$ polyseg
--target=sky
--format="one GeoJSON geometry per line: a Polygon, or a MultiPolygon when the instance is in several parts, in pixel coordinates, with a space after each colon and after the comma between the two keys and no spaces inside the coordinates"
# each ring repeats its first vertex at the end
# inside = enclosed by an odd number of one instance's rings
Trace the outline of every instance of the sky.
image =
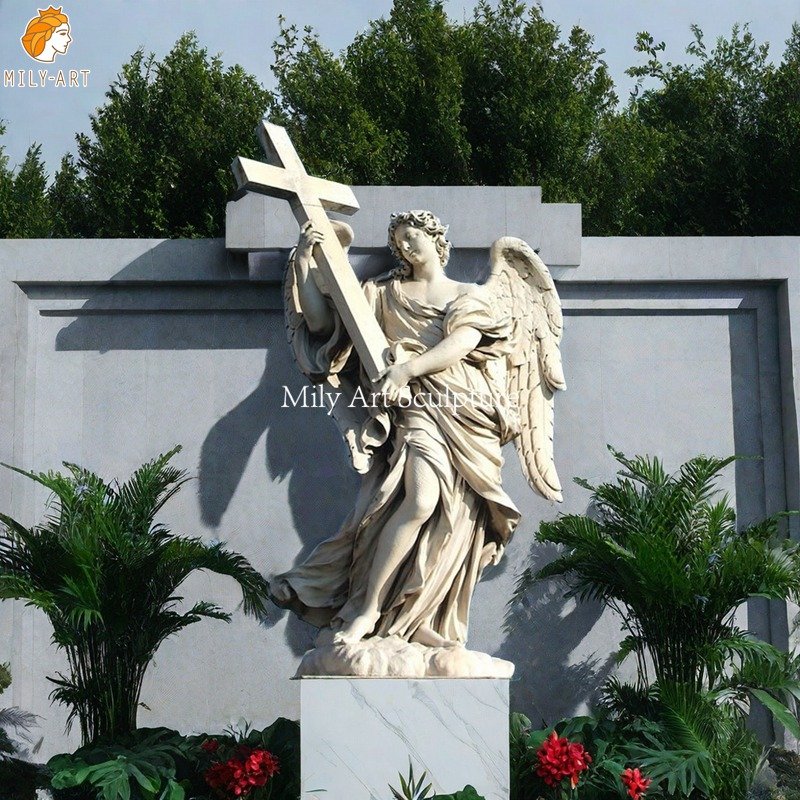
{"type": "MultiPolygon", "coordinates": [[[[271,44],[277,34],[279,13],[300,26],[311,25],[328,48],[338,53],[372,20],[387,14],[392,0],[118,0],[58,0],[70,21],[72,41],[67,52],[46,65],[31,59],[19,43],[29,19],[43,6],[31,0],[0,0],[0,78],[13,69],[16,85],[8,86],[0,80],[0,116],[7,128],[3,140],[11,167],[19,163],[32,143],[39,142],[50,174],[56,169],[64,152],[75,152],[75,132],[89,131],[89,116],[104,100],[104,94],[122,65],[139,46],[162,57],[183,32],[195,30],[202,45],[221,56],[225,64],[239,63],[269,88],[273,88],[271,44]],[[47,86],[20,86],[18,70],[33,71],[34,83],[40,83],[39,70],[47,70],[47,86]],[[69,86],[69,70],[75,70],[78,86],[69,86]],[[56,85],[59,69],[63,70],[66,86],[56,85]]],[[[779,61],[793,22],[800,21],[800,0],[669,0],[542,0],[544,15],[558,24],[565,36],[576,23],[594,35],[596,47],[603,49],[620,98],[625,101],[635,81],[624,74],[626,68],[643,60],[633,49],[637,32],[645,30],[667,45],[665,60],[686,62],[685,47],[692,39],[690,24],[699,24],[709,44],[722,35],[728,36],[734,23],[747,23],[758,42],[770,42],[770,58],[779,61]]],[[[475,1],[445,0],[446,12],[456,20],[471,18],[475,1]]]]}

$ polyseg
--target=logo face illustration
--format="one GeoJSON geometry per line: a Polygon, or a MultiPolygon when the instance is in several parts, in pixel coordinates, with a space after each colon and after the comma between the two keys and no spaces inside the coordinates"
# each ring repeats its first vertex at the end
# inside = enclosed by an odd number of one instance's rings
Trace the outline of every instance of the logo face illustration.
{"type": "Polygon", "coordinates": [[[55,8],[51,6],[44,10],[38,9],[38,15],[29,21],[24,34],[20,40],[23,48],[30,57],[38,62],[47,63],[53,62],[57,56],[65,54],[72,41],[68,16],[62,12],[62,8],[55,8]]]}

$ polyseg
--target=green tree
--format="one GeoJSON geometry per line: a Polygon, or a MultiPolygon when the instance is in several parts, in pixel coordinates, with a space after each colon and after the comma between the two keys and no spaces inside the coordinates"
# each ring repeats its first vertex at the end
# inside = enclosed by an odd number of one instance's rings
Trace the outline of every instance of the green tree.
{"type": "Polygon", "coordinates": [[[638,114],[635,106],[617,113],[608,115],[597,123],[596,148],[586,167],[584,187],[579,199],[582,204],[583,230],[586,235],[641,235],[653,228],[648,208],[657,175],[668,170],[667,134],[646,124],[638,114]]]}
{"type": "Polygon", "coordinates": [[[754,184],[750,202],[754,219],[753,231],[763,234],[800,234],[800,23],[793,26],[780,66],[766,73],[764,84],[764,97],[761,104],[755,148],[760,157],[753,166],[758,172],[754,184]]]}
{"type": "Polygon", "coordinates": [[[229,615],[206,601],[180,612],[179,586],[196,570],[205,570],[234,578],[241,588],[246,613],[261,614],[268,589],[267,583],[242,556],[215,545],[173,534],[154,517],[186,480],[184,473],[168,464],[176,449],[140,467],[126,483],[106,482],[91,471],[66,463],[67,474],[20,472],[52,491],[55,498],[45,522],[29,529],[6,515],[0,515],[0,598],[22,599],[44,611],[53,626],[53,642],[67,655],[69,674],[50,679],[57,685],[51,697],[70,708],[70,720],[79,720],[83,743],[125,735],[134,730],[142,683],[149,664],[162,641],[204,618],[229,620],[229,615]]]}
{"type": "Polygon", "coordinates": [[[238,65],[225,69],[220,57],[210,57],[193,34],[185,34],[162,61],[137,50],[106,94],[106,103],[91,117],[91,133],[77,136],[80,176],[72,176],[69,164],[64,178],[66,205],[56,210],[60,233],[71,218],[69,203],[78,195],[83,195],[95,236],[118,237],[211,237],[223,234],[225,205],[235,187],[229,164],[237,154],[256,158],[262,153],[253,131],[268,107],[272,96],[238,65]]]}
{"type": "Polygon", "coordinates": [[[542,184],[550,201],[580,199],[586,189],[586,166],[593,154],[598,122],[611,113],[616,100],[607,70],[587,33],[576,26],[565,43],[561,41],[558,27],[545,19],[539,7],[507,0],[500,0],[496,9],[486,2],[479,3],[471,22],[457,23],[447,19],[442,3],[431,0],[396,0],[387,18],[375,21],[337,57],[323,47],[309,27],[301,37],[296,28],[283,26],[275,51],[279,96],[272,108],[273,117],[286,125],[305,163],[314,172],[349,183],[387,184],[542,184]]]}
{"type": "Polygon", "coordinates": [[[287,126],[306,164],[315,173],[354,184],[541,184],[547,202],[581,202],[586,233],[590,235],[723,235],[797,233],[800,227],[800,29],[795,25],[779,67],[767,61],[767,45],[757,43],[745,25],[708,48],[698,27],[687,50],[693,63],[673,65],[660,60],[664,47],[646,33],[638,35],[635,49],[645,55],[645,63],[629,70],[648,84],[620,108],[602,55],[587,32],[576,26],[565,37],[537,6],[514,0],[477,3],[472,20],[461,23],[449,20],[437,0],[395,0],[388,17],[373,22],[338,57],[323,47],[312,30],[284,26],[274,48],[278,96],[270,109],[273,118],[287,126]]]}
{"type": "Polygon", "coordinates": [[[187,33],[162,61],[137,50],[108,91],[105,105],[91,118],[91,132],[78,135],[78,158],[65,157],[49,190],[36,146],[14,176],[0,147],[0,236],[219,236],[223,233],[225,205],[235,186],[228,166],[235,155],[263,158],[253,130],[263,113],[286,126],[309,172],[350,184],[541,185],[546,202],[581,202],[587,235],[732,235],[800,234],[800,27],[795,24],[779,65],[767,60],[767,45],[757,43],[745,25],[708,48],[698,27],[688,48],[690,64],[663,63],[664,45],[642,32],[635,43],[645,62],[628,70],[642,82],[625,106],[620,106],[605,63],[590,34],[577,26],[565,34],[536,5],[516,0],[479,1],[470,20],[451,21],[441,0],[395,0],[388,15],[372,22],[338,56],[324,47],[313,30],[282,24],[274,49],[275,96],[239,67],[226,68],[187,33]]]}
{"type": "Polygon", "coordinates": [[[359,99],[379,128],[391,135],[394,153],[392,182],[398,184],[423,184],[433,182],[456,185],[471,182],[470,147],[461,117],[463,102],[463,75],[458,52],[458,28],[449,21],[440,2],[425,0],[403,0],[394,3],[388,18],[373,22],[365,33],[358,35],[345,53],[344,64],[357,81],[359,99]]]}
{"type": "Polygon", "coordinates": [[[800,34],[795,26],[781,65],[777,68],[768,61],[768,45],[757,43],[747,27],[734,26],[730,38],[720,38],[710,50],[700,29],[693,25],[694,39],[686,49],[696,62],[686,65],[661,62],[664,43],[656,44],[648,33],[639,34],[636,49],[649,57],[645,64],[628,70],[630,74],[655,84],[635,97],[620,115],[634,129],[633,148],[612,140],[603,141],[601,160],[605,166],[605,178],[621,151],[626,174],[640,177],[634,203],[620,210],[615,224],[598,216],[598,232],[655,235],[748,235],[778,233],[797,233],[800,228],[800,173],[797,126],[800,115],[798,61],[800,34]],[[648,142],[657,144],[656,152],[645,151],[643,162],[637,162],[648,142]]]}
{"type": "Polygon", "coordinates": [[[273,46],[275,61],[273,68],[281,87],[280,97],[273,100],[270,112],[271,119],[286,126],[294,144],[311,174],[333,178],[351,184],[382,184],[391,182],[399,144],[373,120],[358,98],[358,83],[343,64],[321,45],[317,37],[307,28],[301,38],[295,26],[285,26],[281,19],[281,34],[273,46]]]}
{"type": "Polygon", "coordinates": [[[307,28],[302,38],[295,27],[282,25],[281,36],[274,46],[279,98],[273,105],[273,118],[286,125],[300,154],[310,171],[350,183],[439,184],[470,183],[470,147],[460,118],[462,102],[462,74],[457,55],[457,31],[444,12],[441,3],[428,0],[397,0],[388,17],[371,23],[338,58],[320,45],[317,35],[307,28]]]}
{"type": "Polygon", "coordinates": [[[30,146],[23,161],[15,173],[8,168],[8,156],[4,153],[4,148],[0,147],[0,237],[9,238],[42,238],[48,236],[51,228],[50,207],[47,196],[47,176],[41,156],[41,145],[35,144],[30,146]]]}
{"type": "Polygon", "coordinates": [[[84,181],[80,174],[80,170],[71,154],[65,154],[53,182],[49,188],[47,194],[51,210],[51,235],[55,237],[91,237],[95,229],[95,225],[89,210],[84,181]]]}
{"type": "Polygon", "coordinates": [[[544,17],[541,7],[509,0],[501,0],[495,9],[487,2],[478,3],[473,20],[458,28],[458,52],[463,74],[463,120],[473,153],[472,170],[476,184],[541,185],[548,202],[579,201],[594,189],[586,183],[586,168],[596,147],[598,126],[611,115],[617,100],[601,51],[594,49],[592,37],[577,25],[563,42],[559,28],[544,17]]]}
{"type": "MultiPolygon", "coordinates": [[[[8,237],[11,226],[11,200],[13,189],[13,174],[8,165],[8,157],[6,153],[4,144],[0,143],[0,238],[4,238],[8,237]]],[[[5,127],[0,121],[0,138],[5,134],[5,127]]]]}

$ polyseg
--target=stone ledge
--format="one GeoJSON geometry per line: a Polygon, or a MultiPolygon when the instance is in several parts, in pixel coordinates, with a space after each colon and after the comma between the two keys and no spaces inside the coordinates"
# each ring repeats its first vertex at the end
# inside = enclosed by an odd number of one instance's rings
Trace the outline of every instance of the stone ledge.
{"type": "MultiPolygon", "coordinates": [[[[576,266],[580,261],[581,225],[581,206],[577,204],[542,204],[540,187],[498,187],[476,186],[441,187],[419,186],[355,186],[354,190],[362,208],[351,218],[336,213],[331,216],[348,221],[355,229],[355,247],[362,249],[385,249],[387,228],[391,212],[427,207],[449,225],[449,238],[458,249],[487,248],[501,235],[518,236],[540,251],[546,263],[558,266],[576,266]]],[[[286,200],[249,192],[228,204],[226,210],[226,248],[232,252],[251,252],[292,247],[297,241],[297,224],[286,200]]]]}

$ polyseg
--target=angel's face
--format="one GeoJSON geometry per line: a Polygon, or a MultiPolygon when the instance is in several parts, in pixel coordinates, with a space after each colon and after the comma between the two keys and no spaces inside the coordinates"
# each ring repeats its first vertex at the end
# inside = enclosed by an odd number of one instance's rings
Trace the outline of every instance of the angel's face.
{"type": "Polygon", "coordinates": [[[404,260],[413,267],[418,264],[431,263],[442,263],[436,245],[435,239],[424,230],[404,222],[396,228],[394,235],[395,243],[404,260]]]}
{"type": "Polygon", "coordinates": [[[69,25],[65,23],[54,30],[51,38],[51,42],[56,53],[65,54],[72,40],[70,34],[70,29],[69,25]]]}

